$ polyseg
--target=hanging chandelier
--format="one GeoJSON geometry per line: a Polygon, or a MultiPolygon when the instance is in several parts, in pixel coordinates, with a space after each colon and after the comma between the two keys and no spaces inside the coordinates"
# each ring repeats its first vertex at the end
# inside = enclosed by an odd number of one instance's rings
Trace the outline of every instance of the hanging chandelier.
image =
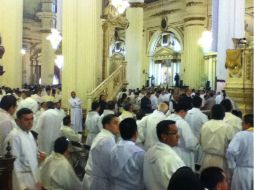
{"type": "Polygon", "coordinates": [[[129,0],[112,0],[111,4],[112,2],[112,4],[117,10],[119,14],[123,14],[125,11],[130,5],[128,1],[129,0]]]}

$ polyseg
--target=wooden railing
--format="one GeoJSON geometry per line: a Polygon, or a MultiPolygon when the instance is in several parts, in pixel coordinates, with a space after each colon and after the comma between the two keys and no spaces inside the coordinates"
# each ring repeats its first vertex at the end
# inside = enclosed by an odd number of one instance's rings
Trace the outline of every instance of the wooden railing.
{"type": "Polygon", "coordinates": [[[92,103],[94,100],[98,100],[100,95],[103,94],[107,96],[107,100],[112,100],[116,97],[117,93],[121,90],[124,85],[127,85],[126,76],[126,63],[124,60],[121,65],[109,76],[99,85],[95,88],[92,92],[88,93],[87,98],[87,106],[88,110],[90,108],[92,103]]]}

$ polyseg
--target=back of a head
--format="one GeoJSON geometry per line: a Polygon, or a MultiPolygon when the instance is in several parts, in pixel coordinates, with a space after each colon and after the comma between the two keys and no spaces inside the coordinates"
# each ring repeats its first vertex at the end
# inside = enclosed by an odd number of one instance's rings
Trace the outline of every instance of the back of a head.
{"type": "Polygon", "coordinates": [[[117,115],[112,114],[108,114],[110,115],[107,115],[102,118],[102,123],[104,129],[106,125],[111,123],[112,121],[116,116],[117,115]]]}
{"type": "Polygon", "coordinates": [[[91,109],[92,111],[96,111],[99,107],[100,105],[98,101],[94,101],[93,103],[92,101],[91,109]]]}
{"type": "Polygon", "coordinates": [[[223,120],[223,119],[225,116],[225,110],[223,106],[219,104],[217,104],[213,106],[211,110],[211,119],[219,120],[223,120]]]}
{"type": "Polygon", "coordinates": [[[191,168],[185,166],[180,168],[172,175],[172,176],[169,183],[168,190],[201,190],[201,185],[199,179],[195,173],[193,172],[191,168]]]}
{"type": "Polygon", "coordinates": [[[168,134],[169,130],[169,129],[168,127],[173,124],[175,124],[175,121],[169,120],[164,120],[160,122],[157,124],[156,130],[157,136],[160,141],[162,140],[161,137],[162,134],[168,134]]]}
{"type": "Polygon", "coordinates": [[[225,177],[221,168],[215,167],[210,167],[205,169],[201,172],[200,179],[201,183],[203,187],[203,188],[207,188],[209,190],[216,190],[216,188],[217,184],[223,181],[225,177]]]}
{"type": "Polygon", "coordinates": [[[55,106],[54,102],[50,101],[48,101],[47,104],[47,109],[54,109],[55,107],[55,106]]]}
{"type": "Polygon", "coordinates": [[[248,114],[244,116],[243,119],[244,123],[248,124],[252,126],[253,126],[253,114],[248,114]]]}
{"type": "Polygon", "coordinates": [[[131,118],[127,118],[123,120],[120,123],[119,128],[122,139],[126,140],[130,140],[134,137],[137,132],[137,125],[135,119],[131,118]]]}
{"type": "Polygon", "coordinates": [[[202,98],[198,96],[194,96],[192,100],[192,103],[195,108],[200,108],[202,104],[202,98]]]}
{"type": "Polygon", "coordinates": [[[1,108],[6,111],[7,111],[13,106],[14,108],[17,104],[17,101],[15,97],[12,95],[5,95],[1,100],[0,104],[0,108],[1,108]]]}
{"type": "Polygon", "coordinates": [[[63,120],[63,125],[65,126],[69,126],[71,122],[71,119],[69,115],[68,115],[64,117],[63,120]]]}
{"type": "Polygon", "coordinates": [[[168,111],[169,107],[166,103],[160,103],[158,106],[158,111],[165,113],[168,111]]]}
{"type": "Polygon", "coordinates": [[[54,151],[55,153],[64,154],[68,148],[69,144],[69,140],[65,137],[59,137],[59,138],[55,140],[54,145],[54,151]]]}
{"type": "Polygon", "coordinates": [[[114,110],[115,108],[115,102],[113,101],[108,101],[106,107],[106,108],[110,110],[114,110]]]}
{"type": "Polygon", "coordinates": [[[224,101],[223,99],[221,103],[220,103],[224,108],[226,112],[231,112],[233,108],[231,101],[228,99],[224,99],[224,101]]]}
{"type": "Polygon", "coordinates": [[[181,111],[186,111],[187,113],[188,109],[188,106],[186,104],[182,103],[178,103],[177,105],[176,103],[175,110],[176,114],[177,113],[181,111]]]}

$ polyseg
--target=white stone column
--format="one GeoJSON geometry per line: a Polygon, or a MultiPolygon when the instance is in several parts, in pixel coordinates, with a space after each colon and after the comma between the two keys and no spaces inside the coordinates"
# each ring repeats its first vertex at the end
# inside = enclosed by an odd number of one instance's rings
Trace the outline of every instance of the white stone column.
{"type": "Polygon", "coordinates": [[[218,15],[217,19],[219,20],[214,20],[213,23],[214,24],[218,23],[218,35],[217,52],[218,50],[217,59],[217,79],[222,80],[226,80],[227,78],[227,72],[225,66],[226,54],[226,50],[228,49],[232,49],[233,47],[233,43],[232,38],[243,38],[244,36],[244,28],[245,6],[245,0],[215,0],[217,1],[213,2],[218,4],[217,9],[218,7],[218,15]]]}
{"type": "Polygon", "coordinates": [[[143,85],[145,85],[140,82],[144,81],[142,79],[143,75],[142,73],[143,51],[143,0],[132,0],[134,1],[129,1],[131,5],[127,10],[126,15],[127,18],[130,24],[126,32],[126,50],[127,72],[127,82],[129,83],[128,88],[139,88],[143,85]]]}
{"type": "Polygon", "coordinates": [[[3,64],[5,72],[3,76],[0,76],[0,86],[4,85],[13,88],[21,87],[22,81],[22,56],[20,52],[22,47],[22,42],[23,20],[23,0],[0,0],[0,31],[2,38],[2,43],[5,48],[5,53],[0,63],[3,64]]]}
{"type": "Polygon", "coordinates": [[[41,34],[42,51],[41,54],[41,81],[43,85],[52,85],[53,83],[55,59],[55,55],[54,50],[51,45],[50,41],[46,39],[50,34],[51,32],[51,28],[55,28],[56,15],[54,14],[52,9],[53,7],[53,0],[41,0],[42,6],[42,12],[41,12],[37,14],[38,16],[41,20],[41,27],[42,25],[41,34]]]}
{"type": "Polygon", "coordinates": [[[186,13],[184,21],[184,56],[185,56],[184,60],[183,69],[181,74],[184,84],[192,88],[199,88],[201,85],[201,78],[203,73],[204,67],[204,63],[202,50],[201,49],[198,45],[198,41],[202,34],[203,30],[204,32],[205,16],[206,11],[205,6],[206,0],[199,0],[199,2],[195,2],[188,0],[186,0],[186,13]]]}
{"type": "Polygon", "coordinates": [[[96,82],[96,66],[97,62],[98,26],[98,16],[99,12],[96,0],[65,0],[63,3],[63,47],[64,65],[62,73],[62,83],[63,105],[64,107],[68,107],[68,103],[67,100],[69,99],[71,91],[75,91],[84,103],[83,106],[86,107],[86,97],[87,93],[92,91],[95,87],[96,82]]]}

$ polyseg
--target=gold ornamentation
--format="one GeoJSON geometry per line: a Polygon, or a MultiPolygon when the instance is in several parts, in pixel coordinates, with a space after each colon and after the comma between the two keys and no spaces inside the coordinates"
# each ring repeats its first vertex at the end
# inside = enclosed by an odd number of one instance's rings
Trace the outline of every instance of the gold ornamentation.
{"type": "Polygon", "coordinates": [[[237,49],[233,50],[227,50],[226,55],[227,55],[226,60],[225,68],[226,67],[228,69],[229,73],[229,77],[234,78],[240,78],[242,75],[242,66],[241,51],[240,49],[237,49]]]}

